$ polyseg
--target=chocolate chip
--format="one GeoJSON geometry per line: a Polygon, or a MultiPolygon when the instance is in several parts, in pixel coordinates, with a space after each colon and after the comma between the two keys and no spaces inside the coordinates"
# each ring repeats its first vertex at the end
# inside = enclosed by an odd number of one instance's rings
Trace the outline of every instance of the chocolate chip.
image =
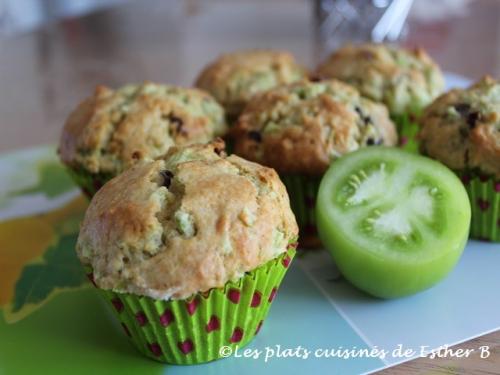
{"type": "Polygon", "coordinates": [[[179,117],[175,116],[173,113],[169,113],[167,116],[163,116],[163,118],[167,120],[174,126],[175,126],[176,132],[179,133],[182,131],[183,124],[183,120],[179,117]]]}
{"type": "Polygon", "coordinates": [[[370,116],[365,116],[365,115],[359,106],[355,106],[355,110],[358,114],[361,119],[363,120],[365,126],[372,122],[372,120],[370,116]]]}
{"type": "Polygon", "coordinates": [[[468,114],[467,119],[467,123],[470,128],[473,129],[476,125],[477,120],[481,117],[480,116],[479,112],[472,112],[468,114]]]}
{"type": "Polygon", "coordinates": [[[171,181],[174,176],[172,172],[168,170],[164,170],[160,172],[160,176],[161,175],[163,179],[163,184],[161,184],[167,188],[167,189],[170,187],[171,183],[171,181]]]}
{"type": "MultiPolygon", "coordinates": [[[[466,103],[460,103],[454,106],[454,107],[457,112],[463,117],[465,118],[468,125],[471,129],[475,127],[476,126],[476,122],[478,121],[480,117],[480,113],[476,111],[471,111],[471,108],[472,109],[470,105],[466,103]]],[[[463,131],[461,132],[462,136],[468,136],[468,132],[463,131]]]]}
{"type": "Polygon", "coordinates": [[[317,75],[313,75],[308,79],[312,82],[318,82],[322,81],[322,80],[321,76],[317,75]]]}
{"type": "Polygon", "coordinates": [[[299,99],[304,100],[307,98],[307,94],[306,94],[305,90],[301,90],[297,92],[297,94],[299,98],[299,99]]]}
{"type": "Polygon", "coordinates": [[[469,104],[465,103],[460,103],[454,106],[455,109],[460,115],[465,117],[465,116],[469,114],[471,107],[469,104]]]}
{"type": "Polygon", "coordinates": [[[214,152],[218,155],[223,157],[224,155],[225,157],[224,147],[214,147],[214,152]]]}
{"type": "Polygon", "coordinates": [[[367,50],[360,50],[359,53],[359,57],[363,58],[361,59],[371,60],[375,58],[375,54],[371,51],[367,50]]]}
{"type": "Polygon", "coordinates": [[[262,141],[262,137],[260,133],[260,132],[253,130],[251,132],[250,130],[247,134],[248,137],[256,142],[260,142],[259,143],[262,141]]]}

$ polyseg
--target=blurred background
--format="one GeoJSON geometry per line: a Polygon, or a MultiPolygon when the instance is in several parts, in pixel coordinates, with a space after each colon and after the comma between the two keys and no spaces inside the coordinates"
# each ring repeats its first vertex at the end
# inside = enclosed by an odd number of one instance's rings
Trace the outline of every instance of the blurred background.
{"type": "Polygon", "coordinates": [[[500,76],[500,0],[202,0],[0,0],[0,151],[46,143],[55,143],[66,116],[77,103],[92,92],[97,83],[115,87],[124,83],[150,80],[185,85],[190,85],[202,67],[222,52],[248,48],[278,48],[290,50],[304,64],[313,66],[332,50],[345,42],[370,40],[398,42],[408,46],[423,46],[446,71],[476,79],[485,74],[500,76]]]}

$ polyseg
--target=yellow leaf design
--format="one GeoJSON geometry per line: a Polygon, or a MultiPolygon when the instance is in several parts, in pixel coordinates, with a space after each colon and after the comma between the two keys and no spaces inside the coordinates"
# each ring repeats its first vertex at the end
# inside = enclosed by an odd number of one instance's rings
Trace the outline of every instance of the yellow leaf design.
{"type": "Polygon", "coordinates": [[[0,307],[8,304],[13,300],[15,286],[24,267],[29,263],[40,261],[41,257],[50,246],[55,244],[61,235],[78,232],[78,226],[88,203],[85,198],[79,196],[57,210],[37,215],[12,219],[0,223],[0,307]]]}

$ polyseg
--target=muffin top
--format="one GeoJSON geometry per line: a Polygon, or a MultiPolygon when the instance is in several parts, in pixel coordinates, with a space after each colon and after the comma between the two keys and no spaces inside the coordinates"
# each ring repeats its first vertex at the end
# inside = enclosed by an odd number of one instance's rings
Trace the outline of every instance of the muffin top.
{"type": "Polygon", "coordinates": [[[318,175],[324,173],[333,159],[364,146],[373,145],[394,145],[397,140],[394,125],[389,118],[386,107],[362,97],[353,87],[335,80],[318,82],[303,81],[278,87],[256,96],[251,100],[232,131],[235,142],[235,153],[247,158],[275,168],[280,173],[318,175]]]}
{"type": "Polygon", "coordinates": [[[285,188],[274,170],[242,159],[234,155],[227,157],[222,151],[224,143],[218,140],[207,145],[193,145],[181,148],[172,147],[165,156],[153,161],[141,161],[110,181],[94,196],[84,218],[77,244],[77,253],[83,264],[92,266],[96,283],[100,288],[149,296],[158,299],[184,299],[195,293],[223,286],[227,281],[236,279],[286,251],[288,243],[296,240],[298,231],[285,188]]]}
{"type": "Polygon", "coordinates": [[[490,77],[486,77],[467,89],[454,89],[442,95],[426,108],[420,121],[421,131],[419,135],[422,152],[440,161],[449,167],[455,170],[477,169],[483,173],[500,178],[500,83],[490,77]]]}
{"type": "Polygon", "coordinates": [[[229,117],[235,119],[241,112],[251,96],[279,85],[293,82],[306,77],[306,70],[298,64],[290,53],[284,51],[268,50],[247,50],[222,55],[203,70],[197,79],[195,85],[209,92],[224,106],[229,117]]]}
{"type": "Polygon", "coordinates": [[[209,141],[226,132],[226,127],[223,109],[210,95],[199,90],[146,82],[141,85],[127,85],[115,90],[102,86],[96,88],[94,95],[83,101],[70,115],[65,124],[60,141],[59,151],[62,161],[71,168],[96,173],[115,175],[127,168],[137,159],[157,157],[165,153],[171,146],[209,141]]]}
{"type": "Polygon", "coordinates": [[[398,48],[384,44],[363,44],[361,45],[347,45],[334,52],[317,70],[317,74],[321,77],[339,79],[355,86],[365,96],[379,102],[386,104],[391,114],[418,113],[437,96],[444,90],[444,79],[438,66],[423,49],[408,49],[398,48]]]}

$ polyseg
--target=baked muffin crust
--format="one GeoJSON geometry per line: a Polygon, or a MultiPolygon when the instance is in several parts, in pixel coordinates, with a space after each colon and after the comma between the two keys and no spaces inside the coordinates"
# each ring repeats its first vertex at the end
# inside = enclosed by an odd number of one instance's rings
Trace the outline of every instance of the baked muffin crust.
{"type": "Polygon", "coordinates": [[[500,178],[500,83],[490,77],[485,77],[467,89],[454,89],[437,98],[431,105],[427,107],[420,121],[421,131],[419,135],[422,152],[440,161],[452,169],[456,170],[477,169],[485,174],[500,178]]]}
{"type": "Polygon", "coordinates": [[[386,104],[392,114],[417,113],[428,104],[444,90],[444,78],[438,66],[423,49],[417,48],[413,50],[395,47],[385,44],[367,44],[355,45],[349,44],[336,51],[324,62],[317,68],[317,75],[326,78],[335,78],[346,82],[354,86],[365,96],[379,102],[386,104]]]}
{"type": "Polygon", "coordinates": [[[332,160],[346,153],[368,145],[394,145],[397,141],[396,131],[385,107],[360,96],[356,89],[339,81],[330,80],[318,82],[303,81],[275,88],[254,97],[250,102],[232,130],[232,134],[235,140],[235,153],[245,158],[273,167],[280,173],[319,175],[325,172],[332,160]]]}
{"type": "Polygon", "coordinates": [[[282,84],[290,83],[304,78],[307,74],[305,69],[297,63],[292,55],[286,51],[274,50],[245,50],[222,55],[204,69],[197,79],[195,85],[212,94],[225,108],[228,116],[234,119],[239,115],[250,98],[255,94],[282,84]]]}
{"type": "Polygon", "coordinates": [[[172,147],[166,156],[153,161],[141,161],[110,181],[94,196],[84,218],[77,244],[77,252],[82,263],[93,268],[95,282],[100,288],[149,296],[158,299],[184,299],[195,293],[223,286],[227,281],[236,279],[286,251],[288,244],[296,239],[298,232],[296,221],[290,209],[287,193],[275,171],[232,155],[228,157],[221,151],[224,146],[222,140],[206,145],[195,145],[182,148],[172,147]]]}
{"type": "Polygon", "coordinates": [[[140,85],[128,85],[115,90],[102,86],[96,88],[94,95],[83,101],[70,115],[63,129],[59,149],[60,157],[65,164],[74,169],[82,169],[88,172],[115,175],[127,168],[137,159],[152,158],[162,155],[172,146],[209,141],[225,133],[226,129],[223,109],[210,95],[199,90],[147,82],[140,85]]]}

